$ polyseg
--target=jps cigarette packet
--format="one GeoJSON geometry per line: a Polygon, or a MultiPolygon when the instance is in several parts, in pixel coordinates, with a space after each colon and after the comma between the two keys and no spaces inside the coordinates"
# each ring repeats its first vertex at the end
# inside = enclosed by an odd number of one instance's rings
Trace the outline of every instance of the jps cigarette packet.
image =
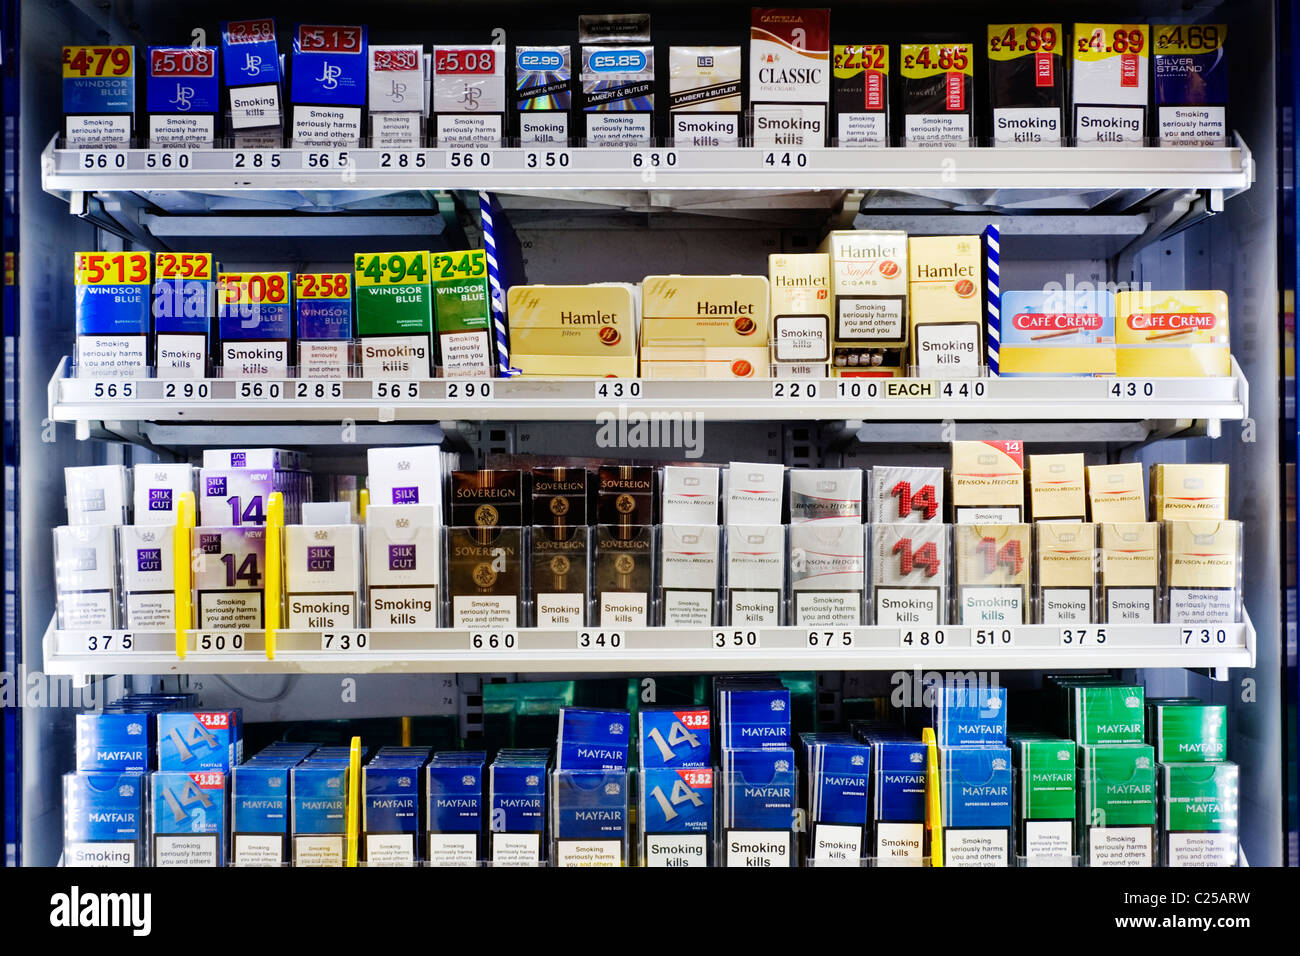
{"type": "Polygon", "coordinates": [[[933,720],[939,745],[945,747],[992,746],[1005,744],[1007,734],[1007,688],[970,686],[963,684],[946,684],[936,690],[933,709],[933,720]]]}
{"type": "Polygon", "coordinates": [[[1027,601],[1030,578],[1031,526],[1024,524],[989,525],[958,525],[954,529],[956,556],[956,577],[960,623],[968,625],[995,624],[1024,624],[1027,620],[1027,601]]]}
{"type": "Polygon", "coordinates": [[[987,49],[994,146],[1060,146],[1065,139],[1064,115],[1066,82],[1063,55],[1069,40],[1060,23],[989,24],[987,49]]]}
{"type": "Polygon", "coordinates": [[[1160,146],[1228,146],[1228,129],[1226,117],[1227,96],[1226,24],[1177,24],[1152,26],[1152,54],[1157,131],[1160,146]]]}
{"type": "Polygon", "coordinates": [[[198,552],[193,580],[196,598],[197,625],[200,629],[217,630],[259,629],[264,625],[265,528],[249,526],[235,527],[203,526],[191,530],[192,549],[198,552]]]}
{"type": "Polygon", "coordinates": [[[113,629],[118,617],[117,562],[117,530],[111,525],[59,526],[53,530],[55,567],[56,623],[60,629],[113,629]]]}
{"type": "Polygon", "coordinates": [[[1050,292],[1002,291],[1000,311],[1001,319],[998,374],[1002,376],[1095,376],[1116,374],[1114,304],[1112,292],[1102,289],[1073,289],[1050,292]]]}
{"type": "Polygon", "coordinates": [[[290,342],[293,335],[290,274],[286,272],[270,273],[221,273],[218,277],[218,329],[222,375],[229,378],[282,378],[288,375],[290,342]]]}
{"type": "Polygon", "coordinates": [[[739,462],[732,461],[723,474],[724,484],[724,520],[730,524],[772,524],[780,522],[781,516],[785,467],[779,464],[739,462]]]}
{"type": "Polygon", "coordinates": [[[153,364],[156,377],[166,379],[201,379],[207,375],[211,357],[209,338],[216,311],[216,267],[211,253],[181,253],[159,252],[154,255],[154,279],[152,309],[154,332],[153,364]]]}
{"type": "Polygon", "coordinates": [[[372,148],[416,148],[424,143],[424,123],[428,112],[425,89],[428,78],[428,63],[421,44],[405,45],[382,45],[370,44],[368,48],[368,99],[370,126],[369,133],[372,148]]]}
{"type": "Polygon", "coordinates": [[[1183,624],[1217,624],[1235,622],[1240,616],[1241,560],[1241,526],[1239,522],[1224,520],[1171,520],[1164,523],[1165,535],[1166,583],[1168,590],[1167,622],[1183,624]]]}
{"type": "Polygon", "coordinates": [[[149,776],[152,793],[152,866],[157,867],[212,867],[225,865],[225,836],[227,829],[227,774],[219,771],[184,772],[158,771],[149,776]]]}
{"type": "Polygon", "coordinates": [[[1080,147],[1143,146],[1147,135],[1146,119],[1150,46],[1150,28],[1145,24],[1074,23],[1073,35],[1072,89],[1074,137],[1080,147]]]}
{"type": "Polygon", "coordinates": [[[569,143],[574,84],[571,46],[521,46],[515,49],[515,106],[518,113],[518,132],[521,145],[550,144],[565,146],[569,143]]]}
{"type": "Polygon", "coordinates": [[[912,364],[924,375],[947,377],[976,375],[983,362],[982,331],[985,321],[982,293],[981,236],[910,237],[908,241],[909,301],[912,364]]]}
{"type": "Polygon", "coordinates": [[[299,273],[295,275],[296,330],[298,347],[297,364],[299,377],[315,379],[341,379],[349,377],[352,354],[352,298],[351,275],[344,273],[299,273]]]}
{"type": "Polygon", "coordinates": [[[130,147],[134,131],[135,89],[136,83],[134,46],[62,46],[62,100],[64,116],[64,145],[73,149],[125,149],[130,147]]]}
{"type": "Polygon", "coordinates": [[[482,837],[484,829],[484,812],[485,756],[484,752],[440,751],[434,754],[426,768],[426,800],[427,851],[425,858],[430,866],[476,866],[482,857],[482,837]]]}
{"type": "Polygon", "coordinates": [[[438,534],[435,508],[427,506],[403,505],[373,505],[367,510],[366,559],[369,620],[372,627],[383,628],[406,627],[437,627],[440,620],[441,544],[438,534]]]}
{"type": "Polygon", "coordinates": [[[459,628],[510,628],[520,626],[524,580],[524,528],[477,527],[451,527],[447,529],[447,586],[450,593],[453,626],[459,628]]]}
{"type": "Polygon", "coordinates": [[[891,66],[889,44],[833,45],[832,52],[833,100],[836,114],[836,145],[840,147],[887,147],[890,143],[889,115],[891,66]]]}
{"type": "Polygon", "coordinates": [[[731,867],[782,867],[794,865],[792,824],[796,808],[797,779],[794,751],[787,746],[780,749],[726,749],[721,752],[723,865],[731,867]]]}
{"type": "Polygon", "coordinates": [[[1040,624],[1087,624],[1096,620],[1095,599],[1098,564],[1095,527],[1092,523],[1073,521],[1035,521],[1039,617],[1040,624]]]}
{"type": "Polygon", "coordinates": [[[858,525],[862,523],[862,471],[858,469],[803,469],[791,468],[789,474],[790,482],[790,520],[792,525],[807,523],[858,525]]]}
{"type": "Polygon", "coordinates": [[[786,556],[786,542],[785,527],[781,525],[745,525],[729,524],[726,531],[728,608],[729,623],[739,626],[781,625],[784,620],[784,591],[786,556]]]}
{"type": "Polygon", "coordinates": [[[899,47],[900,77],[904,118],[903,141],[909,147],[971,146],[973,138],[974,99],[973,95],[974,47],[972,43],[903,43],[899,47]]]}
{"type": "Polygon", "coordinates": [[[767,377],[769,329],[769,286],[766,276],[688,276],[660,275],[646,277],[642,284],[641,375],[645,378],[734,378],[767,377]]]}
{"type": "Polygon", "coordinates": [[[1023,443],[1018,441],[954,441],[952,445],[951,471],[953,508],[956,524],[1019,522],[1023,514],[1024,491],[1023,484],[1024,452],[1023,443]]]}
{"type": "Polygon", "coordinates": [[[890,523],[871,525],[872,551],[872,599],[876,625],[933,625],[946,623],[948,614],[949,542],[949,527],[940,523],[923,525],[890,523]]]}
{"type": "Polygon", "coordinates": [[[282,109],[281,92],[282,62],[277,45],[275,22],[271,17],[223,22],[221,27],[224,74],[229,100],[229,125],[239,147],[250,148],[256,146],[272,148],[281,146],[282,109]]]}
{"type": "Polygon", "coordinates": [[[942,792],[944,865],[954,867],[1001,867],[1010,865],[1011,829],[1013,824],[1011,750],[1004,745],[940,747],[940,771],[942,792]]]}
{"type": "Polygon", "coordinates": [[[565,770],[557,768],[551,775],[550,823],[555,845],[553,864],[558,867],[617,867],[627,863],[629,800],[629,775],[626,769],[612,771],[590,770],[565,770]]]}
{"type": "Polygon", "coordinates": [[[720,529],[715,525],[681,525],[663,524],[661,531],[660,554],[660,600],[663,625],[670,627],[689,627],[710,626],[715,623],[720,564],[719,559],[720,529]]]}
{"type": "Polygon", "coordinates": [[[1120,292],[1116,299],[1116,334],[1117,374],[1123,377],[1226,377],[1231,375],[1230,342],[1228,301],[1225,293],[1217,290],[1189,291],[1120,292]]]}
{"type": "Polygon", "coordinates": [[[749,86],[753,117],[753,142],[760,147],[820,148],[826,144],[831,83],[830,45],[830,11],[826,9],[753,8],[751,12],[749,86]]]}
{"type": "Polygon", "coordinates": [[[80,772],[144,773],[152,769],[154,752],[153,722],[147,715],[131,713],[81,713],[75,717],[76,750],[76,770],[80,772]]]}
{"type": "Polygon", "coordinates": [[[795,624],[800,626],[853,627],[863,623],[862,598],[865,579],[865,537],[859,524],[818,523],[794,525],[790,527],[790,571],[795,624]]]}
{"type": "Polygon", "coordinates": [[[146,106],[148,113],[148,137],[150,149],[173,148],[179,149],[212,148],[217,132],[217,115],[221,110],[219,90],[218,55],[217,47],[148,47],[148,69],[146,92],[146,106]]]}
{"type": "Polygon", "coordinates": [[[1012,734],[1011,741],[1015,779],[1015,838],[1016,854],[1026,866],[1070,866],[1075,853],[1076,775],[1076,746],[1073,741],[1044,734],[1012,734]]]}
{"type": "Polygon", "coordinates": [[[243,760],[242,714],[239,709],[228,710],[185,712],[164,712],[156,715],[156,724],[158,747],[158,769],[165,771],[187,771],[212,770],[227,772],[243,760]]]}
{"type": "Polygon", "coordinates": [[[830,259],[826,253],[786,254],[770,254],[768,277],[770,293],[772,359],[777,377],[826,377],[830,353],[832,310],[830,259]]]}
{"type": "Polygon", "coordinates": [[[504,139],[504,117],[506,110],[505,83],[505,48],[492,45],[434,45],[432,53],[432,102],[435,121],[434,136],[438,148],[478,148],[501,146],[504,139]]]}
{"type": "Polygon", "coordinates": [[[361,555],[361,529],[357,524],[327,526],[289,525],[284,530],[284,548],[286,603],[288,627],[320,630],[355,627],[360,621],[359,611],[362,572],[361,555]]]}
{"type": "Polygon", "coordinates": [[[556,749],[556,770],[622,770],[627,768],[630,728],[630,714],[626,711],[593,708],[561,707],[559,714],[559,726],[556,749]]]}
{"type": "Polygon", "coordinates": [[[1141,743],[1083,745],[1079,747],[1079,778],[1078,782],[1080,855],[1087,866],[1124,867],[1149,867],[1155,865],[1156,773],[1153,748],[1141,743]]]}
{"type": "Polygon", "coordinates": [[[704,766],[683,767],[647,767],[637,774],[639,786],[638,817],[643,838],[641,858],[647,867],[707,867],[710,863],[714,810],[715,774],[712,767],[704,766]]]}
{"type": "Polygon", "coordinates": [[[114,525],[126,523],[128,506],[131,496],[130,472],[122,465],[104,465],[100,466],[72,466],[64,468],[64,476],[68,517],[70,525],[114,525]]]}
{"type": "Polygon", "coordinates": [[[1140,523],[1146,521],[1146,496],[1144,490],[1144,471],[1141,463],[1128,463],[1116,465],[1086,466],[1086,481],[1092,521],[1100,523],[1107,522],[1140,523]]]}
{"type": "Polygon", "coordinates": [[[869,472],[869,518],[872,523],[942,523],[944,519],[944,468],[876,465],[869,472]]]}
{"type": "Polygon", "coordinates": [[[78,252],[75,258],[76,376],[91,378],[119,378],[143,375],[149,362],[151,273],[149,254],[144,252],[78,252]]]}
{"type": "Polygon", "coordinates": [[[296,148],[354,148],[359,145],[363,128],[362,114],[366,104],[367,82],[367,28],[362,25],[336,25],[300,24],[294,31],[291,59],[291,96],[293,104],[291,142],[296,148]]]}
{"type": "Polygon", "coordinates": [[[1240,806],[1239,767],[1233,763],[1224,761],[1211,763],[1161,763],[1159,767],[1160,797],[1159,813],[1162,838],[1161,858],[1164,865],[1182,867],[1231,867],[1239,864],[1238,837],[1240,806]]]}
{"type": "Polygon", "coordinates": [[[142,773],[68,773],[63,775],[63,854],[66,865],[81,867],[135,867],[141,865],[141,841],[143,833],[143,788],[147,777],[142,773]]]}
{"type": "Polygon", "coordinates": [[[671,46],[669,50],[669,84],[670,134],[676,147],[702,147],[737,146],[741,135],[742,51],[741,46],[671,46]]]}
{"type": "Polygon", "coordinates": [[[129,629],[144,631],[169,631],[175,629],[175,582],[173,570],[175,527],[158,525],[125,525],[119,529],[119,553],[121,557],[122,588],[124,593],[124,626],[129,629]]]}

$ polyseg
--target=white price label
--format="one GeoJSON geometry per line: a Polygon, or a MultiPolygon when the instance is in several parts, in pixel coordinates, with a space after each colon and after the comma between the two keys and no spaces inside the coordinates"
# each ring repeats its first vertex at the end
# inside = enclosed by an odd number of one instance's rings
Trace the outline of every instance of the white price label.
{"type": "Polygon", "coordinates": [[[490,380],[447,381],[447,400],[458,401],[491,400],[495,397],[494,381],[490,380]]]}
{"type": "Polygon", "coordinates": [[[772,382],[772,398],[778,400],[806,400],[820,398],[825,383],[814,380],[774,380],[772,382]]]}
{"type": "Polygon", "coordinates": [[[134,399],[138,393],[136,383],[129,381],[124,382],[95,382],[91,388],[91,396],[98,399],[134,399]]]}
{"type": "Polygon", "coordinates": [[[577,640],[578,649],[589,650],[619,650],[626,646],[623,634],[617,631],[580,631],[577,640]]]}
{"type": "Polygon", "coordinates": [[[988,629],[976,629],[972,631],[972,643],[973,647],[1005,648],[1014,646],[1014,631],[1009,628],[990,628],[988,629]]]}
{"type": "Polygon", "coordinates": [[[193,154],[185,151],[167,150],[145,152],[144,157],[144,167],[149,170],[183,170],[190,169],[193,164],[193,154]]]}
{"type": "Polygon", "coordinates": [[[942,383],[939,390],[940,394],[944,399],[960,401],[967,400],[975,400],[984,398],[987,390],[985,382],[979,381],[960,382],[948,381],[942,383]]]}
{"type": "Polygon", "coordinates": [[[205,380],[186,382],[175,382],[169,381],[163,383],[162,391],[163,399],[200,400],[211,398],[211,383],[205,380]]]}
{"type": "Polygon", "coordinates": [[[408,400],[418,399],[420,395],[420,386],[418,381],[390,382],[376,380],[372,382],[372,398],[379,400],[401,399],[408,400]]]}
{"type": "Polygon", "coordinates": [[[1079,628],[1063,628],[1060,632],[1060,645],[1073,647],[1100,646],[1106,644],[1107,636],[1106,627],[1081,627],[1079,628]]]}
{"type": "Polygon", "coordinates": [[[947,635],[943,629],[921,630],[909,629],[901,632],[900,637],[900,648],[912,650],[943,648],[947,640],[947,635]]]}
{"type": "Polygon", "coordinates": [[[634,168],[643,170],[648,169],[673,168],[678,165],[678,157],[676,152],[671,150],[634,152],[631,157],[632,164],[634,168]]]}
{"type": "Polygon", "coordinates": [[[1117,379],[1109,384],[1108,393],[1111,398],[1123,400],[1136,399],[1151,399],[1156,397],[1156,386],[1154,382],[1149,380],[1127,379],[1117,379]]]}
{"type": "Polygon", "coordinates": [[[740,630],[726,631],[718,630],[713,633],[713,647],[720,649],[757,649],[760,645],[758,632],[754,630],[740,630]]]}
{"type": "Polygon", "coordinates": [[[232,169],[237,170],[273,170],[282,168],[283,162],[280,152],[271,150],[249,150],[245,151],[235,151],[232,156],[232,169]]]}
{"type": "Polygon", "coordinates": [[[321,400],[340,399],[343,395],[343,383],[338,381],[314,381],[298,380],[293,383],[293,393],[295,398],[303,400],[321,400]]]}
{"type": "Polygon", "coordinates": [[[491,169],[493,165],[493,152],[489,150],[451,150],[446,153],[446,169],[469,169],[484,170],[491,169]]]}
{"type": "Polygon", "coordinates": [[[122,152],[81,152],[78,167],[87,170],[124,170],[127,165],[127,155],[122,152]]]}
{"type": "Polygon", "coordinates": [[[239,382],[238,397],[242,398],[263,399],[279,399],[285,396],[285,383],[278,381],[263,381],[249,380],[239,382]]]}
{"type": "Polygon", "coordinates": [[[85,634],[84,650],[89,654],[111,654],[131,651],[134,647],[134,637],[130,632],[119,634],[85,634]]]}
{"type": "Polygon", "coordinates": [[[1225,628],[1182,628],[1182,645],[1201,645],[1214,646],[1225,645],[1228,640],[1228,634],[1225,628]]]}
{"type": "Polygon", "coordinates": [[[855,635],[853,631],[847,630],[836,631],[832,630],[814,630],[807,632],[806,636],[807,646],[811,648],[832,649],[852,649],[855,645],[855,635]]]}
{"type": "Polygon", "coordinates": [[[762,166],[767,169],[785,170],[806,169],[809,165],[809,154],[801,151],[774,151],[763,153],[762,166]]]}
{"type": "Polygon", "coordinates": [[[503,632],[471,632],[469,640],[469,646],[471,650],[500,651],[510,651],[518,648],[518,635],[513,632],[507,631],[503,632]]]}
{"type": "Polygon", "coordinates": [[[331,652],[340,653],[364,651],[369,648],[369,637],[365,632],[343,633],[327,633],[321,634],[321,652],[331,652]]]}
{"type": "Polygon", "coordinates": [[[428,161],[425,151],[420,150],[405,150],[401,151],[384,151],[379,154],[379,168],[385,170],[421,169],[426,168],[428,161]]]}
{"type": "Polygon", "coordinates": [[[597,400],[608,399],[615,399],[640,398],[643,393],[641,381],[636,379],[600,379],[595,382],[594,391],[594,396],[597,400]]]}
{"type": "Polygon", "coordinates": [[[307,170],[336,170],[353,168],[348,150],[309,150],[302,153],[302,169],[307,170]]]}
{"type": "Polygon", "coordinates": [[[244,635],[240,633],[208,632],[199,632],[195,637],[193,652],[202,654],[241,653],[245,651],[246,643],[244,635]]]}
{"type": "Polygon", "coordinates": [[[879,399],[882,395],[882,387],[880,382],[876,380],[844,379],[837,379],[835,383],[836,398],[855,400],[868,399],[879,399]]]}
{"type": "Polygon", "coordinates": [[[565,169],[570,168],[571,160],[570,154],[563,150],[529,150],[524,153],[524,166],[528,169],[565,169]]]}

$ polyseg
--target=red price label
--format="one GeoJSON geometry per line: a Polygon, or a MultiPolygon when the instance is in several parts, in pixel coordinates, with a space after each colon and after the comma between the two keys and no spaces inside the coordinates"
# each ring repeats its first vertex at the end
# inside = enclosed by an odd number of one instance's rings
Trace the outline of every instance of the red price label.
{"type": "Polygon", "coordinates": [[[274,21],[270,19],[254,19],[250,20],[228,22],[226,29],[226,41],[231,44],[236,44],[275,41],[274,21]]]}
{"type": "Polygon", "coordinates": [[[299,27],[298,36],[298,47],[302,52],[323,53],[360,53],[362,46],[362,28],[358,26],[334,26],[304,25],[299,27]]]}
{"type": "Polygon", "coordinates": [[[711,789],[713,784],[713,768],[700,768],[698,769],[686,769],[678,770],[679,777],[689,786],[694,789],[711,789]]]}
{"type": "Polygon", "coordinates": [[[374,54],[374,63],[373,67],[376,72],[400,71],[407,72],[416,70],[420,68],[418,51],[411,49],[375,49],[374,54]]]}
{"type": "Polygon", "coordinates": [[[156,49],[151,51],[150,68],[152,77],[211,77],[215,75],[215,55],[213,49],[203,48],[179,48],[175,49],[156,49]]]}
{"type": "Polygon", "coordinates": [[[222,789],[224,781],[224,775],[219,772],[202,772],[198,773],[192,773],[189,775],[193,783],[198,787],[202,789],[222,789]]]}
{"type": "Polygon", "coordinates": [[[270,304],[288,303],[288,273],[250,273],[246,274],[224,273],[218,277],[218,291],[225,303],[270,304]]]}
{"type": "Polygon", "coordinates": [[[76,254],[74,282],[80,285],[100,285],[149,284],[149,254],[144,252],[120,253],[89,252],[76,254]]]}
{"type": "Polygon", "coordinates": [[[199,712],[194,715],[200,724],[209,729],[226,729],[229,725],[229,714],[222,712],[199,712]]]}
{"type": "Polygon", "coordinates": [[[710,725],[710,715],[708,710],[693,710],[691,711],[675,711],[674,716],[684,727],[692,729],[708,729],[710,725]]]}
{"type": "Polygon", "coordinates": [[[496,50],[490,47],[478,49],[436,49],[436,57],[435,72],[441,75],[458,75],[491,74],[495,72],[496,62],[496,50]]]}

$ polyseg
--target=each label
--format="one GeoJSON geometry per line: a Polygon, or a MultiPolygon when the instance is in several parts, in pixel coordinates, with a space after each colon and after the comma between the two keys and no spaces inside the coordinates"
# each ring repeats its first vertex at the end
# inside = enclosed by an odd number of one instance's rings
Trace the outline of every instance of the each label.
{"type": "Polygon", "coordinates": [[[618,112],[586,113],[586,137],[588,146],[605,147],[633,147],[650,145],[652,113],[618,112]]]}
{"type": "Polygon", "coordinates": [[[809,591],[799,590],[794,592],[796,611],[796,626],[856,626],[861,624],[861,602],[862,596],[860,591],[809,591]]]}
{"type": "Polygon", "coordinates": [[[977,375],[981,361],[979,352],[980,326],[975,323],[923,323],[914,328],[914,345],[917,363],[923,374],[945,377],[977,375]]]}
{"type": "Polygon", "coordinates": [[[672,135],[675,147],[733,147],[738,145],[740,120],[738,113],[712,114],[685,112],[674,112],[672,116],[672,135]]]}
{"type": "Polygon", "coordinates": [[[1085,588],[1044,588],[1041,592],[1041,608],[1042,624],[1087,624],[1091,622],[1092,614],[1092,592],[1085,588]]]}
{"type": "Polygon", "coordinates": [[[1222,146],[1227,144],[1228,136],[1225,107],[1220,106],[1160,106],[1158,110],[1158,133],[1161,146],[1222,146]]]}
{"type": "Polygon", "coordinates": [[[1137,826],[1133,827],[1089,827],[1087,837],[1089,853],[1088,865],[1093,866],[1118,867],[1150,867],[1154,865],[1153,827],[1137,826]]]}
{"type": "Polygon", "coordinates": [[[1173,867],[1228,867],[1238,865],[1238,842],[1235,833],[1211,832],[1167,833],[1168,849],[1166,865],[1173,867]]]}
{"type": "Polygon", "coordinates": [[[837,318],[837,328],[836,339],[841,340],[871,340],[902,341],[906,339],[906,318],[905,301],[902,297],[894,298],[880,298],[840,296],[836,298],[837,318]]]}
{"type": "Polygon", "coordinates": [[[647,626],[649,595],[643,592],[630,593],[626,592],[602,592],[599,596],[599,618],[601,627],[610,628],[642,627],[647,626]]]}
{"type": "Polygon", "coordinates": [[[433,628],[438,626],[439,601],[436,587],[376,587],[371,589],[369,595],[369,606],[371,626],[377,628],[433,628]]]}
{"type": "Polygon", "coordinates": [[[1145,130],[1145,107],[1103,106],[1088,106],[1078,105],[1076,109],[1076,124],[1075,133],[1078,146],[1140,146],[1144,144],[1145,130]]]}
{"type": "Polygon", "coordinates": [[[105,335],[87,334],[77,336],[76,341],[77,376],[99,378],[132,378],[141,376],[148,364],[147,347],[147,335],[105,335]]]}
{"type": "Polygon", "coordinates": [[[760,625],[780,625],[780,594],[776,591],[745,591],[733,590],[729,592],[730,620],[732,624],[745,626],[760,625]]]}
{"type": "Polygon", "coordinates": [[[547,144],[567,145],[569,137],[569,118],[566,112],[541,112],[521,111],[519,115],[520,145],[547,144]]]}
{"type": "Polygon", "coordinates": [[[1060,146],[1063,134],[1061,109],[1054,107],[999,108],[994,110],[994,142],[996,146],[1060,146]]]}
{"type": "Polygon", "coordinates": [[[457,628],[507,628],[516,627],[518,623],[517,610],[518,599],[513,595],[453,595],[453,626],[457,628]]]}
{"type": "Polygon", "coordinates": [[[366,865],[373,867],[402,867],[415,865],[415,834],[385,834],[369,833],[365,835],[366,857],[366,865]]]}
{"type": "Polygon", "coordinates": [[[262,591],[230,591],[199,591],[198,600],[198,627],[214,630],[235,630],[256,629],[262,626],[263,595],[262,591]]]}
{"type": "Polygon", "coordinates": [[[1045,821],[1029,820],[1024,823],[1025,835],[1024,845],[1020,849],[1020,855],[1025,857],[1025,866],[1070,866],[1073,853],[1073,825],[1071,821],[1045,821]]]}
{"type": "Polygon", "coordinates": [[[569,628],[582,626],[585,622],[585,596],[580,593],[539,593],[536,598],[536,626],[543,628],[558,627],[569,628]]]}
{"type": "Polygon", "coordinates": [[[555,865],[559,867],[618,867],[623,865],[622,840],[557,840],[555,865]]]}
{"type": "Polygon", "coordinates": [[[836,825],[817,823],[813,827],[813,832],[809,850],[810,859],[818,866],[856,867],[861,865],[863,842],[863,828],[858,826],[836,825]]]}
{"type": "Polygon", "coordinates": [[[129,841],[103,842],[76,842],[64,845],[64,865],[71,867],[90,867],[103,868],[136,867],[136,843],[129,841]]]}
{"type": "Polygon", "coordinates": [[[294,105],[291,138],[294,146],[300,148],[344,149],[358,146],[361,134],[361,108],[346,106],[312,106],[294,105]]]}
{"type": "Polygon", "coordinates": [[[1229,589],[1198,589],[1170,588],[1169,622],[1190,624],[1229,623],[1235,621],[1236,611],[1235,605],[1236,591],[1229,589]]]}
{"type": "Polygon", "coordinates": [[[499,114],[437,114],[436,119],[436,142],[439,148],[472,148],[499,147],[502,142],[502,123],[503,117],[499,114]]]}
{"type": "Polygon", "coordinates": [[[944,865],[952,867],[1007,867],[1009,860],[1009,844],[1010,830],[1005,828],[965,829],[944,828],[943,837],[943,847],[944,865]]]}
{"type": "Polygon", "coordinates": [[[960,607],[962,624],[971,625],[994,624],[1024,624],[1024,609],[1023,590],[1019,587],[962,587],[961,592],[960,607]]]}
{"type": "Polygon", "coordinates": [[[422,379],[430,376],[430,336],[426,334],[406,336],[397,335],[391,336],[361,337],[360,344],[362,377],[370,379],[422,379]]]}
{"type": "Polygon", "coordinates": [[[708,834],[698,833],[694,834],[646,834],[643,857],[646,867],[708,867],[708,834]]]}
{"type": "Polygon", "coordinates": [[[343,835],[299,835],[294,837],[294,854],[293,865],[299,867],[342,867],[344,863],[344,845],[345,839],[343,835]]]}
{"type": "Polygon", "coordinates": [[[881,822],[876,825],[876,838],[875,845],[877,866],[890,866],[919,867],[923,865],[924,823],[896,822],[881,822]]]}
{"type": "Polygon", "coordinates": [[[427,838],[427,862],[429,866],[446,867],[472,867],[478,865],[478,836],[473,833],[428,833],[427,838]]]}
{"type": "Polygon", "coordinates": [[[206,336],[199,334],[180,334],[158,333],[156,337],[156,376],[161,379],[202,379],[206,373],[206,336]]]}
{"type": "Polygon", "coordinates": [[[887,588],[877,587],[875,591],[876,624],[880,626],[901,625],[940,625],[941,592],[940,588],[887,588]]]}
{"type": "Polygon", "coordinates": [[[838,114],[837,143],[839,147],[884,147],[888,145],[887,126],[887,114],[880,111],[864,113],[842,113],[838,114]]]}
{"type": "Polygon", "coordinates": [[[283,865],[283,837],[277,834],[233,834],[232,865],[252,867],[278,867],[283,865]]]}
{"type": "Polygon", "coordinates": [[[214,867],[219,865],[218,834],[213,834],[181,834],[175,835],[161,834],[155,835],[154,844],[153,867],[214,867]]]}
{"type": "Polygon", "coordinates": [[[1155,588],[1105,588],[1107,619],[1108,623],[1139,624],[1155,624],[1156,594],[1155,588]]]}
{"type": "Polygon", "coordinates": [[[540,863],[541,833],[493,833],[491,859],[494,866],[511,867],[523,867],[536,866],[540,863]]]}
{"type": "Polygon", "coordinates": [[[912,147],[965,146],[970,144],[971,137],[970,118],[969,113],[925,113],[923,114],[906,114],[904,125],[904,141],[906,146],[912,147]]]}
{"type": "Polygon", "coordinates": [[[664,625],[668,627],[706,627],[711,625],[715,600],[713,591],[694,591],[666,590],[663,595],[664,625]]]}
{"type": "Polygon", "coordinates": [[[730,867],[758,868],[773,867],[788,867],[792,865],[791,848],[791,835],[788,831],[776,830],[742,830],[732,829],[726,831],[724,838],[725,856],[725,866],[730,867]]]}
{"type": "Polygon", "coordinates": [[[126,628],[143,631],[168,631],[175,627],[175,596],[173,592],[128,592],[126,596],[126,628]]]}

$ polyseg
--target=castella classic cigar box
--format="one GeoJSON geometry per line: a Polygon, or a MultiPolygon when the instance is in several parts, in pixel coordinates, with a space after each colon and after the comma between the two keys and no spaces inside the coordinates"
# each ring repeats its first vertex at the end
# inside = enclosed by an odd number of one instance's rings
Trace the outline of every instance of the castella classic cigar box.
{"type": "Polygon", "coordinates": [[[751,15],[750,50],[750,97],[753,115],[753,137],[756,147],[824,147],[827,134],[827,115],[831,86],[830,45],[830,11],[826,9],[753,8],[751,15]]]}
{"type": "Polygon", "coordinates": [[[647,276],[642,285],[641,354],[641,375],[645,378],[767,378],[769,323],[769,283],[764,276],[660,276],[647,276]]]}
{"type": "Polygon", "coordinates": [[[1151,291],[1118,293],[1116,301],[1117,374],[1127,377],[1189,377],[1208,376],[1225,377],[1231,375],[1228,299],[1223,291],[1151,291]]]}
{"type": "Polygon", "coordinates": [[[568,286],[512,286],[507,294],[512,364],[526,376],[559,377],[637,377],[637,301],[633,287],[617,284],[568,286]]]}

